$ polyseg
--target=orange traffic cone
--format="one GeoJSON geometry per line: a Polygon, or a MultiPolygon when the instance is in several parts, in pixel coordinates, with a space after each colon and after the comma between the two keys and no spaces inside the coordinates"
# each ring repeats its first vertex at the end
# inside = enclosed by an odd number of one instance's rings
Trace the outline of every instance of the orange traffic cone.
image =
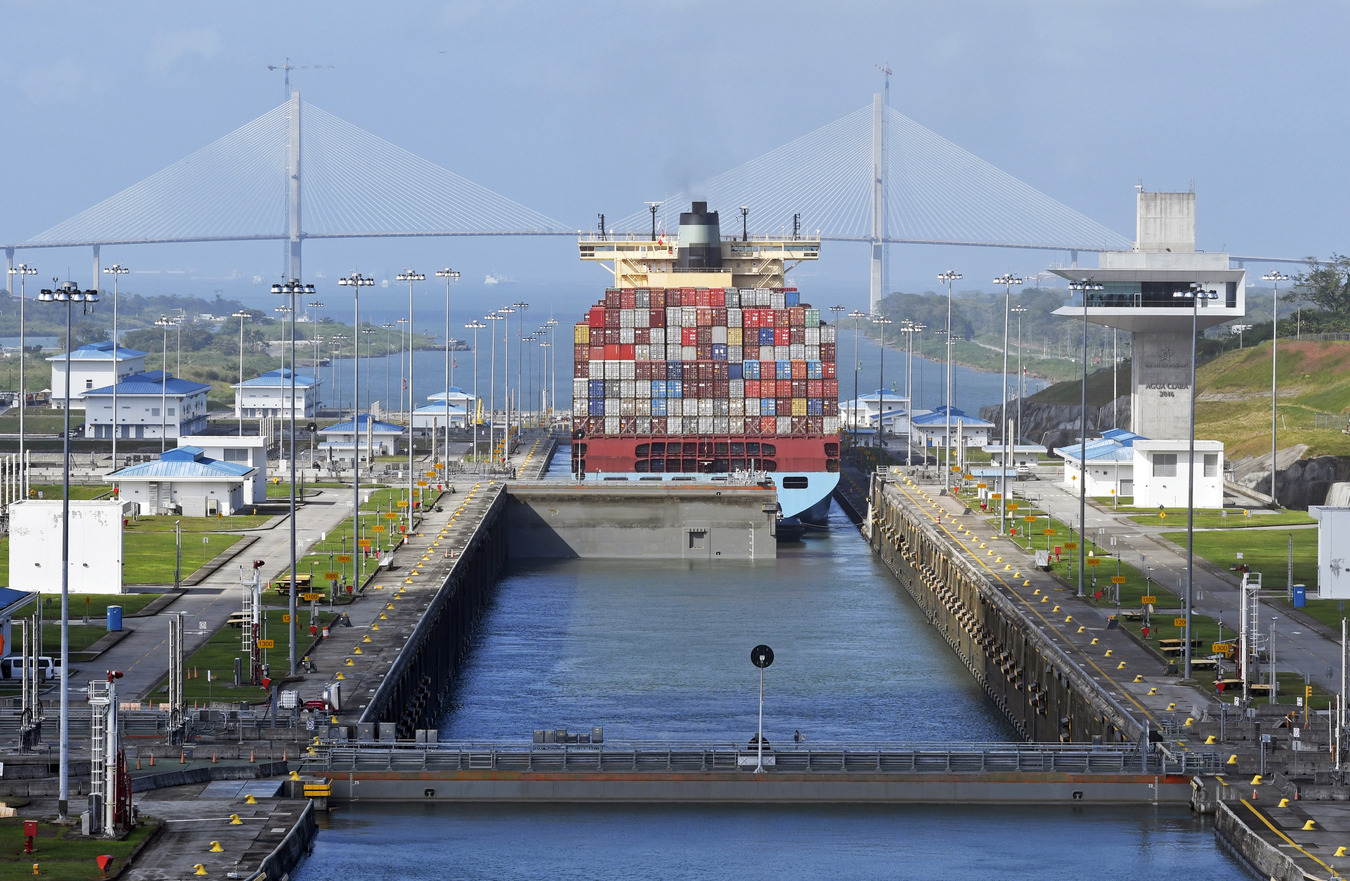
{"type": "Polygon", "coordinates": [[[254,763],[255,761],[255,754],[253,750],[251,750],[250,755],[250,760],[249,758],[250,763],[254,763]]]}
{"type": "Polygon", "coordinates": [[[185,764],[186,761],[185,756],[185,750],[180,751],[180,764],[185,764]]]}
{"type": "Polygon", "coordinates": [[[155,764],[155,755],[152,751],[150,754],[150,759],[149,763],[152,768],[155,764]]]}

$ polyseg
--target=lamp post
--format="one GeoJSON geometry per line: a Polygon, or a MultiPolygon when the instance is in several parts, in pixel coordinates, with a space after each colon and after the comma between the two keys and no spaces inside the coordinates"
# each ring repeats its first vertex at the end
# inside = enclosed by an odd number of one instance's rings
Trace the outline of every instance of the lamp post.
{"type": "MultiPolygon", "coordinates": [[[[478,331],[489,326],[476,318],[469,323],[464,328],[473,330],[474,334],[473,354],[474,360],[474,376],[473,407],[475,411],[480,407],[478,384],[478,331]]],[[[472,421],[473,427],[473,458],[476,463],[478,459],[478,417],[476,412],[468,414],[466,409],[466,413],[472,421]]]]}
{"type": "Polygon", "coordinates": [[[854,383],[854,394],[852,404],[852,415],[850,422],[853,433],[853,445],[856,449],[857,441],[857,425],[859,390],[860,350],[860,320],[868,317],[868,313],[856,309],[849,313],[848,317],[853,318],[855,323],[855,334],[854,383]]]}
{"type": "Polygon", "coordinates": [[[1000,433],[1002,437],[1004,450],[1000,472],[1000,535],[1006,533],[1007,479],[1007,474],[1011,453],[1009,442],[1007,405],[1008,399],[1008,349],[1011,313],[1010,288],[1014,285],[1022,285],[1023,279],[1008,273],[992,280],[996,284],[1005,285],[1005,322],[1003,346],[1002,383],[1002,400],[1000,414],[1002,423],[1000,433]]]}
{"type": "Polygon", "coordinates": [[[408,487],[407,536],[412,536],[414,524],[414,510],[415,480],[414,469],[415,431],[414,374],[413,363],[414,341],[413,296],[414,284],[425,279],[425,275],[410,269],[396,275],[396,281],[407,281],[409,291],[408,338],[408,391],[409,413],[408,417],[409,437],[408,464],[409,468],[408,487]]]}
{"type": "Polygon", "coordinates": [[[1278,310],[1278,286],[1281,281],[1287,281],[1290,277],[1276,270],[1262,276],[1263,280],[1273,282],[1272,315],[1271,426],[1271,459],[1270,494],[1273,504],[1278,505],[1276,482],[1277,428],[1276,414],[1277,406],[1277,364],[1278,310]]]}
{"type": "MultiPolygon", "coordinates": [[[[488,414],[489,430],[489,458],[495,457],[495,341],[497,334],[494,327],[490,334],[491,345],[490,350],[490,388],[488,414]]],[[[498,311],[491,311],[483,319],[490,322],[505,321],[505,316],[498,311]]]]}
{"type": "Polygon", "coordinates": [[[306,316],[313,326],[313,372],[317,378],[320,367],[319,363],[320,359],[320,343],[319,322],[317,316],[317,310],[322,309],[325,305],[322,301],[308,301],[306,304],[306,316]],[[315,317],[310,319],[310,309],[316,310],[315,317]]]}
{"type": "Polygon", "coordinates": [[[509,315],[514,314],[517,310],[509,306],[498,308],[497,313],[503,320],[503,335],[504,347],[503,370],[504,392],[504,438],[503,453],[506,454],[510,441],[511,401],[509,383],[509,315]]]}
{"type": "Polygon", "coordinates": [[[161,393],[161,455],[166,451],[167,423],[167,334],[170,327],[176,327],[176,321],[163,314],[154,323],[162,328],[163,335],[162,350],[161,393]]]}
{"type": "Polygon", "coordinates": [[[25,371],[26,351],[25,320],[24,306],[26,301],[25,290],[26,277],[37,274],[37,268],[25,263],[21,263],[7,270],[12,275],[18,274],[20,283],[20,337],[18,398],[19,418],[19,440],[18,444],[20,477],[19,482],[19,497],[24,499],[28,498],[28,472],[25,454],[25,428],[26,394],[25,371]]]}
{"type": "Polygon", "coordinates": [[[925,325],[908,320],[900,329],[907,335],[906,397],[909,414],[907,420],[907,445],[908,449],[907,464],[912,467],[913,441],[913,412],[914,408],[912,374],[913,368],[913,349],[914,337],[925,329],[925,325]]]}
{"type": "Polygon", "coordinates": [[[879,390],[878,437],[881,445],[885,447],[885,422],[884,418],[885,408],[884,361],[886,327],[894,321],[879,314],[872,318],[872,322],[879,326],[880,354],[879,377],[879,390]]]}
{"type": "Polygon", "coordinates": [[[1245,330],[1250,329],[1254,326],[1250,324],[1236,324],[1230,326],[1230,331],[1238,335],[1239,337],[1239,345],[1240,351],[1244,346],[1244,341],[1243,337],[1245,330]]]}
{"type": "Polygon", "coordinates": [[[436,276],[445,280],[446,290],[445,335],[445,383],[446,387],[445,408],[445,441],[443,461],[448,475],[449,450],[450,442],[450,389],[451,385],[450,324],[450,287],[452,282],[457,282],[460,276],[460,272],[447,267],[436,271],[436,276]]]}
{"type": "Polygon", "coordinates": [[[244,380],[244,324],[252,316],[248,310],[240,310],[230,316],[239,319],[240,323],[239,352],[239,389],[237,397],[237,413],[239,424],[239,434],[241,438],[244,434],[243,418],[244,380]]]}
{"type": "MultiPolygon", "coordinates": [[[[385,368],[386,376],[386,395],[384,401],[384,407],[387,408],[392,396],[391,387],[391,372],[390,353],[386,352],[385,358],[386,362],[385,368]]],[[[400,329],[400,358],[401,356],[401,330],[400,325],[394,322],[382,324],[381,327],[387,331],[391,331],[395,329],[400,329]]],[[[387,338],[393,334],[386,334],[387,338]]]]}
{"type": "Polygon", "coordinates": [[[1218,299],[1217,292],[1206,290],[1199,282],[1192,282],[1187,290],[1173,292],[1173,298],[1190,298],[1192,305],[1192,320],[1188,448],[1187,487],[1187,566],[1185,608],[1185,625],[1183,637],[1183,655],[1184,659],[1183,678],[1190,679],[1192,670],[1192,653],[1191,640],[1194,590],[1193,540],[1194,530],[1195,412],[1196,391],[1195,387],[1198,311],[1200,300],[1218,299]]]}
{"type": "MultiPolygon", "coordinates": [[[[359,544],[360,538],[360,517],[359,480],[360,467],[359,397],[357,391],[359,387],[359,358],[354,350],[353,369],[353,393],[354,397],[353,420],[353,557],[359,561],[363,560],[359,544]]],[[[359,287],[374,285],[374,280],[357,272],[351,272],[348,277],[339,278],[339,285],[353,288],[353,322],[354,332],[366,332],[368,340],[372,329],[360,330],[359,321],[359,287]]],[[[363,575],[363,562],[357,562],[355,582],[363,575]]]]}
{"type": "Polygon", "coordinates": [[[1079,541],[1077,597],[1085,597],[1084,577],[1086,544],[1085,517],[1086,479],[1087,475],[1086,456],[1087,413],[1086,406],[1087,362],[1087,299],[1090,292],[1101,291],[1104,286],[1089,278],[1069,282],[1069,290],[1081,293],[1083,313],[1082,334],[1082,363],[1080,428],[1079,521],[1079,541]]]}
{"type": "Polygon", "coordinates": [[[344,345],[348,338],[345,334],[335,334],[327,339],[331,344],[330,362],[332,366],[332,374],[334,381],[334,400],[340,418],[343,408],[340,387],[341,376],[337,369],[336,361],[340,358],[344,345]]]}
{"type": "MultiPolygon", "coordinates": [[[[516,396],[516,406],[517,438],[519,438],[522,425],[521,391],[521,368],[523,344],[523,339],[518,345],[516,396]]],[[[522,337],[524,312],[529,307],[529,303],[521,302],[513,303],[514,308],[519,312],[517,335],[522,337]]]]}
{"type": "Polygon", "coordinates": [[[396,322],[399,328],[399,348],[400,362],[399,366],[400,378],[400,397],[398,411],[401,415],[403,411],[405,391],[410,391],[404,364],[405,354],[408,348],[405,341],[407,336],[406,327],[409,319],[399,318],[396,322]]]}
{"type": "MultiPolygon", "coordinates": [[[[366,327],[359,330],[360,334],[365,338],[366,348],[366,360],[370,360],[372,339],[376,331],[374,327],[366,327]]],[[[367,370],[366,388],[365,389],[368,407],[371,401],[370,392],[370,375],[371,371],[367,370]]]]}
{"type": "Polygon", "coordinates": [[[70,515],[69,500],[70,425],[71,319],[73,307],[76,303],[81,304],[83,313],[87,314],[89,305],[99,302],[99,293],[95,290],[82,291],[73,282],[66,282],[51,289],[43,289],[38,296],[39,301],[64,303],[66,310],[65,356],[65,397],[63,443],[63,469],[61,561],[61,645],[60,652],[61,674],[59,713],[60,742],[59,747],[59,776],[58,813],[60,821],[65,822],[69,815],[69,636],[69,577],[70,515]]]}
{"type": "MultiPolygon", "coordinates": [[[[104,273],[113,276],[114,287],[112,336],[112,364],[113,368],[112,389],[112,403],[113,413],[111,429],[112,441],[112,470],[117,471],[117,443],[119,430],[118,417],[118,388],[120,381],[118,321],[119,281],[122,275],[129,273],[129,269],[119,263],[102,269],[104,273]]],[[[67,394],[66,407],[71,405],[67,394]]]]}
{"type": "Polygon", "coordinates": [[[1011,307],[1012,312],[1017,315],[1018,325],[1018,366],[1017,389],[1017,418],[1014,425],[1014,444],[1016,440],[1016,432],[1021,430],[1022,426],[1021,415],[1022,400],[1024,396],[1024,379],[1022,333],[1022,316],[1029,310],[1024,304],[1016,304],[1011,307]]]}
{"type": "Polygon", "coordinates": [[[949,270],[938,275],[938,281],[946,283],[948,289],[946,327],[946,344],[947,348],[945,406],[945,441],[946,463],[943,469],[944,477],[944,492],[950,488],[951,444],[952,347],[951,333],[952,311],[952,283],[962,278],[961,274],[953,270],[949,270]]]}
{"type": "Polygon", "coordinates": [[[289,307],[292,318],[289,339],[290,359],[288,416],[290,441],[289,448],[289,522],[290,526],[289,545],[289,595],[288,600],[289,622],[289,648],[288,669],[289,675],[294,676],[297,671],[297,594],[296,571],[297,550],[296,517],[296,467],[295,414],[296,376],[295,363],[296,336],[295,329],[296,297],[314,295],[315,285],[303,283],[296,279],[291,279],[283,283],[271,285],[271,294],[289,296],[289,307]]]}
{"type": "Polygon", "coordinates": [[[549,410],[550,424],[551,429],[551,417],[556,408],[556,327],[561,323],[552,315],[546,323],[549,329],[550,338],[549,343],[550,378],[549,410]]]}

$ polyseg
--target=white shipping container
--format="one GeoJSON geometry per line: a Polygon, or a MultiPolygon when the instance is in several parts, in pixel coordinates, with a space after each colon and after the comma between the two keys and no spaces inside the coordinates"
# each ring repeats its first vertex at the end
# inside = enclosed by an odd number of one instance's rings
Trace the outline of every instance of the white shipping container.
{"type": "Polygon", "coordinates": [[[620,399],[616,397],[608,397],[604,399],[605,405],[604,410],[607,417],[620,414],[620,399]]]}
{"type": "Polygon", "coordinates": [[[688,361],[693,361],[697,360],[697,346],[681,346],[681,360],[688,361]]]}
{"type": "Polygon", "coordinates": [[[809,345],[805,347],[806,355],[806,360],[815,361],[821,360],[820,351],[820,347],[809,345]]]}
{"type": "Polygon", "coordinates": [[[611,363],[616,363],[620,369],[620,374],[618,378],[622,380],[631,380],[635,379],[636,366],[634,361],[625,360],[611,363]]]}
{"type": "Polygon", "coordinates": [[[620,328],[630,328],[634,327],[636,309],[620,309],[620,328]]]}
{"type": "Polygon", "coordinates": [[[573,415],[579,417],[585,417],[588,413],[588,401],[584,397],[573,399],[573,415]]]}
{"type": "Polygon", "coordinates": [[[744,398],[744,415],[747,417],[758,417],[760,414],[760,398],[744,398]]]}
{"type": "Polygon", "coordinates": [[[728,309],[737,308],[740,306],[740,296],[738,291],[733,289],[728,289],[725,293],[725,304],[728,309]]]}
{"type": "Polygon", "coordinates": [[[829,344],[836,343],[836,327],[832,326],[822,326],[820,329],[820,342],[823,344],[829,344]]]}
{"type": "Polygon", "coordinates": [[[574,378],[573,383],[573,391],[572,395],[573,399],[586,399],[588,396],[588,380],[585,378],[574,378]]]}
{"type": "Polygon", "coordinates": [[[712,406],[712,412],[714,416],[725,416],[729,415],[729,403],[727,399],[719,398],[711,400],[712,406]]]}
{"type": "Polygon", "coordinates": [[[664,347],[666,342],[665,328],[661,327],[652,327],[649,332],[650,345],[654,351],[658,347],[664,347]]]}
{"type": "Polygon", "coordinates": [[[680,307],[666,307],[666,327],[682,327],[682,311],[680,307]]]}
{"type": "Polygon", "coordinates": [[[740,308],[732,308],[730,306],[727,310],[727,327],[743,327],[743,314],[740,308]]]}
{"type": "Polygon", "coordinates": [[[606,416],[604,419],[604,430],[607,435],[617,435],[619,431],[619,423],[620,421],[618,416],[606,416]]]}
{"type": "Polygon", "coordinates": [[[700,416],[697,421],[696,431],[701,434],[710,434],[714,432],[713,417],[709,416],[700,416]]]}
{"type": "Polygon", "coordinates": [[[621,372],[621,364],[625,362],[612,360],[606,361],[605,376],[605,380],[618,380],[622,379],[621,372]]]}
{"type": "Polygon", "coordinates": [[[639,434],[650,434],[652,419],[640,416],[639,416],[636,423],[637,430],[639,434]]]}
{"type": "Polygon", "coordinates": [[[807,326],[804,330],[804,342],[806,346],[819,345],[820,339],[820,328],[807,326]]]}
{"type": "Polygon", "coordinates": [[[648,309],[650,305],[650,290],[638,290],[635,294],[635,305],[640,309],[648,309]]]}
{"type": "Polygon", "coordinates": [[[683,431],[686,434],[695,434],[699,433],[699,417],[695,416],[685,416],[682,421],[683,431]]]}
{"type": "Polygon", "coordinates": [[[683,347],[677,343],[668,343],[666,347],[666,360],[671,361],[681,361],[683,358],[683,347]]]}
{"type": "Polygon", "coordinates": [[[725,434],[729,433],[729,421],[728,417],[723,416],[713,417],[713,432],[719,434],[725,434]]]}
{"type": "Polygon", "coordinates": [[[735,417],[743,416],[745,412],[745,399],[740,397],[733,397],[728,402],[728,412],[730,416],[735,417]]]}
{"type": "Polygon", "coordinates": [[[823,422],[823,429],[825,434],[837,434],[839,431],[839,417],[835,416],[825,416],[823,422]]]}
{"type": "Polygon", "coordinates": [[[650,400],[652,388],[651,382],[645,380],[635,382],[636,390],[636,397],[640,399],[646,398],[650,400]]]}
{"type": "Polygon", "coordinates": [[[791,435],[791,416],[777,416],[777,435],[791,435]]]}
{"type": "Polygon", "coordinates": [[[802,344],[792,344],[789,346],[790,360],[806,360],[806,347],[802,344]]]}
{"type": "Polygon", "coordinates": [[[677,398],[667,398],[667,417],[681,417],[683,413],[682,405],[684,400],[677,398]]]}
{"type": "Polygon", "coordinates": [[[638,344],[635,347],[635,358],[639,361],[644,361],[651,360],[650,353],[652,348],[648,345],[638,344]]]}
{"type": "Polygon", "coordinates": [[[723,326],[715,326],[711,328],[712,332],[711,336],[713,345],[727,345],[727,329],[723,326]]]}
{"type": "Polygon", "coordinates": [[[636,400],[629,398],[624,398],[620,400],[620,408],[619,412],[621,416],[636,416],[636,400]]]}
{"type": "Polygon", "coordinates": [[[645,399],[640,397],[635,400],[635,413],[639,416],[650,416],[650,399],[645,399]]]}
{"type": "Polygon", "coordinates": [[[770,307],[774,309],[785,309],[786,307],[785,294],[779,290],[775,292],[771,292],[770,299],[770,307]]]}
{"type": "Polygon", "coordinates": [[[605,366],[606,362],[602,360],[593,360],[588,363],[588,379],[601,380],[605,379],[605,366]]]}
{"type": "MultiPolygon", "coordinates": [[[[774,346],[774,360],[791,360],[789,345],[783,345],[779,346],[774,346]]],[[[763,347],[761,347],[761,352],[763,352],[763,347]]]]}
{"type": "Polygon", "coordinates": [[[701,417],[714,415],[713,406],[713,399],[709,398],[702,398],[698,400],[698,415],[701,417]]]}
{"type": "Polygon", "coordinates": [[[729,394],[732,399],[744,398],[744,379],[733,379],[729,381],[729,394]]]}
{"type": "Polygon", "coordinates": [[[743,347],[739,345],[732,346],[728,346],[728,360],[732,362],[737,362],[743,360],[743,347]]]}
{"type": "Polygon", "coordinates": [[[620,390],[620,397],[627,398],[632,398],[636,397],[636,382],[632,380],[621,380],[619,384],[620,390]]]}
{"type": "Polygon", "coordinates": [[[694,306],[681,306],[682,314],[681,326],[685,327],[697,327],[697,308],[694,306]]]}
{"type": "Polygon", "coordinates": [[[619,343],[622,345],[633,345],[635,342],[635,328],[631,326],[620,327],[619,343]]]}
{"type": "Polygon", "coordinates": [[[650,324],[650,311],[645,308],[637,310],[635,318],[635,327],[640,328],[647,328],[650,324]]]}

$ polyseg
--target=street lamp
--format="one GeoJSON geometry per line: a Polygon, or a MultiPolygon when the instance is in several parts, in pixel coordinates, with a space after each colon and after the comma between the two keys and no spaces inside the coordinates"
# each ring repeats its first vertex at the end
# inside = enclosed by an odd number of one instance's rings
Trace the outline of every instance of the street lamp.
{"type": "Polygon", "coordinates": [[[1271,423],[1271,461],[1270,494],[1273,504],[1278,505],[1276,482],[1277,428],[1276,416],[1277,400],[1277,373],[1278,301],[1278,286],[1281,281],[1287,281],[1290,276],[1275,270],[1262,276],[1263,280],[1272,282],[1274,289],[1272,301],[1272,344],[1271,423]]]}
{"type": "MultiPolygon", "coordinates": [[[[354,350],[353,367],[353,393],[354,397],[353,420],[353,557],[359,561],[363,560],[359,544],[360,536],[359,522],[360,512],[359,485],[360,463],[359,400],[357,392],[359,388],[359,358],[354,350]]],[[[360,330],[359,321],[359,289],[364,286],[373,286],[375,280],[353,271],[349,276],[340,278],[339,285],[353,288],[353,322],[354,332],[359,331],[368,335],[374,333],[372,329],[360,330]]],[[[354,584],[363,574],[363,562],[357,562],[354,584]]]]}
{"type": "Polygon", "coordinates": [[[907,334],[906,396],[909,414],[907,420],[907,464],[912,467],[914,431],[913,427],[914,409],[913,386],[912,378],[913,372],[913,349],[914,337],[926,329],[925,325],[907,320],[900,330],[907,334]]]}
{"type": "MultiPolygon", "coordinates": [[[[386,410],[392,398],[391,385],[391,372],[390,353],[386,352],[385,356],[386,388],[386,395],[384,401],[384,407],[386,410]]],[[[393,322],[381,324],[381,327],[387,331],[400,330],[400,359],[401,357],[401,328],[397,323],[393,322]]],[[[392,334],[386,334],[386,346],[388,337],[392,336],[392,334]]],[[[401,361],[400,363],[400,373],[401,371],[401,361]]]]}
{"type": "Polygon", "coordinates": [[[405,370],[405,357],[408,347],[406,343],[408,318],[400,318],[395,321],[399,329],[399,348],[400,362],[399,366],[400,378],[400,397],[398,409],[401,418],[404,403],[405,391],[410,391],[405,370]]]}
{"type": "Polygon", "coordinates": [[[857,425],[859,390],[860,353],[859,347],[860,333],[860,320],[868,317],[868,313],[856,309],[847,315],[855,320],[855,327],[854,392],[852,404],[852,416],[850,423],[853,434],[853,445],[856,451],[858,437],[857,430],[857,425]]]}
{"type": "Polygon", "coordinates": [[[953,270],[938,274],[938,281],[946,283],[948,289],[946,327],[947,362],[946,367],[945,433],[946,464],[943,469],[944,477],[944,492],[950,489],[951,444],[952,346],[951,334],[952,312],[952,283],[964,276],[953,270]]]}
{"type": "Polygon", "coordinates": [[[504,396],[504,409],[505,413],[504,426],[505,433],[503,451],[506,452],[510,439],[510,416],[511,410],[510,403],[509,376],[509,315],[517,311],[509,306],[504,306],[495,311],[504,323],[503,328],[504,356],[503,361],[504,396]]]}
{"type": "Polygon", "coordinates": [[[1085,597],[1084,573],[1085,567],[1084,557],[1086,548],[1085,517],[1086,480],[1087,476],[1086,455],[1087,416],[1086,403],[1087,361],[1087,301],[1089,292],[1102,291],[1105,286],[1089,278],[1071,281],[1068,286],[1071,291],[1080,292],[1082,297],[1083,318],[1082,331],[1082,365],[1080,427],[1080,457],[1079,492],[1080,510],[1077,597],[1085,597]]]}
{"type": "MultiPolygon", "coordinates": [[[[474,364],[474,411],[480,406],[478,384],[478,363],[477,359],[478,349],[478,330],[485,329],[489,326],[476,318],[464,327],[474,331],[474,344],[473,348],[474,364]]],[[[473,453],[474,461],[478,462],[478,417],[476,412],[468,414],[472,420],[473,428],[473,453]]]]}
{"type": "MultiPolygon", "coordinates": [[[[320,368],[320,343],[319,322],[316,315],[314,318],[309,319],[313,325],[313,372],[317,378],[320,368]]],[[[308,301],[306,304],[306,316],[309,317],[311,307],[316,310],[324,308],[325,304],[320,301],[308,301]]]]}
{"type": "Polygon", "coordinates": [[[69,657],[69,599],[70,493],[69,489],[70,441],[71,317],[74,304],[81,304],[83,314],[87,314],[91,305],[100,301],[97,290],[81,290],[73,283],[68,281],[52,289],[43,289],[38,296],[39,302],[53,302],[64,303],[66,308],[65,361],[64,395],[66,402],[64,413],[62,486],[61,589],[61,646],[60,653],[61,675],[59,715],[60,740],[59,749],[59,781],[58,812],[61,822],[68,820],[69,804],[69,657]]]}
{"type": "Polygon", "coordinates": [[[1028,311],[1028,307],[1022,304],[1016,304],[1011,307],[1011,311],[1018,316],[1018,361],[1017,402],[1017,417],[1014,427],[1014,444],[1016,439],[1016,432],[1021,430],[1022,426],[1021,415],[1022,398],[1024,397],[1024,378],[1022,336],[1022,316],[1028,311]]]}
{"type": "Polygon", "coordinates": [[[415,435],[415,412],[413,355],[414,346],[413,291],[415,282],[425,280],[425,274],[411,270],[407,270],[396,275],[396,280],[408,282],[409,294],[408,303],[409,307],[408,322],[409,343],[408,368],[409,435],[408,442],[408,464],[409,468],[408,485],[407,536],[412,536],[414,523],[414,502],[415,486],[414,463],[415,435]]]}
{"type": "Polygon", "coordinates": [[[1199,282],[1192,282],[1187,290],[1173,292],[1173,298],[1189,298],[1192,303],[1192,318],[1188,449],[1187,544],[1187,572],[1185,606],[1184,657],[1183,678],[1190,679],[1192,670],[1192,658],[1191,635],[1192,629],[1194,568],[1193,561],[1195,457],[1196,341],[1199,304],[1201,300],[1214,300],[1218,298],[1217,292],[1206,290],[1199,282]]]}
{"type": "MultiPolygon", "coordinates": [[[[118,322],[119,282],[121,276],[128,273],[130,269],[118,263],[104,268],[103,273],[113,275],[114,285],[112,339],[112,362],[113,366],[112,397],[113,416],[111,429],[112,437],[112,470],[117,471],[117,443],[119,426],[118,421],[118,386],[120,382],[118,322]]],[[[67,394],[66,407],[71,406],[67,394]]]]}
{"type": "Polygon", "coordinates": [[[163,314],[154,323],[162,328],[163,335],[162,350],[161,390],[161,455],[166,450],[167,423],[167,335],[169,328],[177,326],[177,321],[163,314]]]}
{"type": "MultiPolygon", "coordinates": [[[[523,340],[518,345],[516,396],[516,408],[517,438],[519,438],[522,424],[521,393],[521,369],[523,340]]],[[[517,331],[518,337],[522,335],[524,311],[529,308],[529,304],[524,302],[517,302],[512,304],[516,310],[520,312],[517,331]]],[[[508,449],[509,447],[509,432],[508,434],[508,449]]],[[[505,451],[509,454],[509,449],[505,451]]]]}
{"type": "MultiPolygon", "coordinates": [[[[372,339],[376,332],[375,327],[367,327],[360,330],[361,335],[365,338],[366,346],[366,359],[370,360],[372,339]]],[[[367,378],[365,387],[368,407],[371,401],[370,392],[370,370],[366,373],[367,378]]]]}
{"type": "Polygon", "coordinates": [[[295,327],[296,297],[314,295],[315,285],[303,283],[296,279],[291,279],[283,283],[274,283],[271,287],[271,294],[289,296],[289,313],[292,317],[289,340],[290,356],[289,393],[289,485],[289,522],[290,526],[289,545],[289,644],[288,673],[293,677],[297,671],[297,592],[296,573],[297,549],[296,516],[296,450],[295,446],[296,338],[295,327]]]}
{"type": "Polygon", "coordinates": [[[884,418],[885,408],[884,361],[886,326],[894,322],[890,319],[878,314],[872,318],[872,322],[880,327],[879,336],[880,341],[879,390],[878,436],[881,446],[885,446],[885,422],[884,418]]]}
{"type": "Polygon", "coordinates": [[[549,343],[550,377],[549,416],[551,417],[556,408],[556,328],[560,323],[555,317],[551,317],[546,323],[549,329],[550,339],[549,343]]]}
{"type": "Polygon", "coordinates": [[[1239,337],[1239,348],[1242,349],[1244,345],[1243,336],[1245,330],[1250,329],[1255,325],[1247,324],[1236,324],[1230,326],[1230,332],[1237,334],[1239,337]]]}
{"type": "Polygon", "coordinates": [[[20,335],[18,404],[19,410],[19,461],[20,477],[19,498],[28,498],[28,470],[25,455],[25,423],[26,401],[25,367],[26,353],[25,320],[24,307],[26,299],[25,294],[25,285],[26,277],[37,273],[36,268],[26,263],[21,263],[7,270],[10,275],[18,274],[20,283],[20,335]]]}
{"type": "Polygon", "coordinates": [[[436,276],[445,279],[446,289],[445,336],[445,383],[446,387],[445,408],[445,444],[443,461],[448,475],[450,436],[450,389],[451,385],[450,324],[450,287],[452,282],[457,282],[460,276],[459,272],[447,267],[436,271],[436,276]]]}
{"type": "Polygon", "coordinates": [[[1010,286],[1023,284],[1023,279],[1006,273],[994,279],[992,283],[1005,285],[1005,322],[1003,346],[1002,385],[1002,400],[1000,414],[1002,425],[1000,426],[1004,449],[1000,480],[1000,536],[1006,532],[1007,480],[1007,474],[1011,453],[1009,442],[1007,403],[1008,399],[1008,348],[1011,313],[1010,286]]]}
{"type": "Polygon", "coordinates": [[[244,436],[243,418],[244,380],[244,323],[252,316],[248,310],[239,310],[230,317],[239,318],[240,324],[239,363],[239,389],[237,397],[237,412],[239,423],[239,436],[244,436]]]}

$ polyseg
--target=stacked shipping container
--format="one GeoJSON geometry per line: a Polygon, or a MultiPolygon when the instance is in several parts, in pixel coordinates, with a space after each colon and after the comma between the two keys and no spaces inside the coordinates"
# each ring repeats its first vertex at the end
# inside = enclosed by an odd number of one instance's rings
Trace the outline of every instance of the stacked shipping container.
{"type": "Polygon", "coordinates": [[[587,438],[659,436],[826,438],[836,442],[839,429],[834,327],[821,321],[819,310],[800,304],[796,289],[611,289],[575,328],[573,408],[574,427],[587,438]]]}

